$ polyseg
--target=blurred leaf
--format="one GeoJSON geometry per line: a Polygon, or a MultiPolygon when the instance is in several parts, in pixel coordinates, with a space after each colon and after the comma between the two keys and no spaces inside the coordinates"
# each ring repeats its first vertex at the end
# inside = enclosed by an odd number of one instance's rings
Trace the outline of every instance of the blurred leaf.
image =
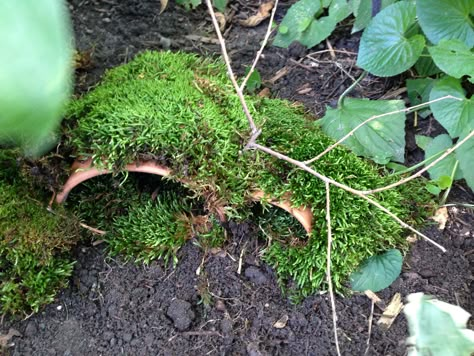
{"type": "Polygon", "coordinates": [[[416,18],[415,7],[414,3],[403,1],[390,5],[374,17],[363,33],[360,44],[357,65],[375,75],[380,76],[391,76],[402,73],[414,65],[420,56],[425,45],[425,40],[424,36],[417,34],[409,36],[405,33],[415,24],[416,18]]]}
{"type": "MultiPolygon", "coordinates": [[[[257,69],[254,69],[248,80],[246,85],[246,89],[251,93],[253,93],[257,88],[258,90],[261,86],[261,76],[257,69]]],[[[245,76],[247,76],[250,70],[250,66],[246,68],[245,76]]]]}
{"type": "Polygon", "coordinates": [[[445,77],[436,83],[430,93],[430,100],[434,100],[449,95],[450,95],[462,100],[448,99],[442,100],[431,104],[430,106],[435,118],[448,132],[453,139],[461,135],[464,131],[474,129],[474,99],[472,98],[467,99],[466,94],[461,85],[460,80],[450,77],[445,77]]]}
{"type": "Polygon", "coordinates": [[[436,196],[440,194],[441,190],[437,185],[429,183],[427,183],[426,186],[427,191],[436,196]]]}
{"type": "Polygon", "coordinates": [[[356,272],[353,273],[350,278],[351,282],[351,289],[355,291],[363,291],[370,290],[373,292],[377,292],[388,287],[400,276],[403,259],[402,254],[397,249],[392,249],[382,254],[373,256],[367,259],[356,272]]]}
{"type": "MultiPolygon", "coordinates": [[[[370,122],[358,129],[352,136],[345,140],[343,144],[348,146],[357,155],[369,158],[380,164],[385,164],[392,160],[398,162],[404,162],[405,136],[405,115],[402,111],[370,122]]],[[[395,111],[404,109],[404,102],[399,100],[384,100],[372,101],[364,99],[360,99],[346,98],[342,107],[337,109],[327,108],[326,115],[320,121],[323,131],[328,135],[338,141],[361,123],[373,116],[380,115],[395,111]]]]}
{"type": "Polygon", "coordinates": [[[248,27],[254,27],[258,25],[264,20],[269,17],[270,17],[272,8],[274,4],[273,1],[272,1],[261,4],[259,7],[257,14],[250,17],[244,20],[240,20],[239,22],[241,26],[248,27]]]}
{"type": "Polygon", "coordinates": [[[463,42],[456,39],[450,40],[441,40],[437,46],[430,47],[429,51],[435,63],[442,71],[455,78],[460,78],[466,75],[470,77],[469,80],[474,83],[474,54],[468,46],[463,42]]]}
{"type": "Polygon", "coordinates": [[[417,146],[421,148],[422,150],[426,150],[426,147],[432,142],[433,138],[427,136],[419,135],[415,135],[415,138],[417,146]]]}
{"type": "Polygon", "coordinates": [[[27,154],[39,154],[55,141],[55,130],[60,122],[63,106],[71,93],[72,85],[72,34],[65,2],[57,0],[24,0],[22,1],[0,1],[0,33],[5,34],[0,37],[0,143],[19,145],[25,149],[27,154]]]}
{"type": "Polygon", "coordinates": [[[474,46],[474,31],[472,17],[474,10],[474,1],[470,0],[416,0],[416,13],[418,17],[420,25],[427,38],[434,44],[438,44],[439,41],[444,40],[457,39],[463,42],[470,48],[474,46]]]}
{"type": "Polygon", "coordinates": [[[470,314],[461,308],[432,298],[421,293],[415,293],[408,296],[408,304],[405,306],[404,311],[408,322],[410,337],[406,340],[409,347],[408,356],[469,356],[474,350],[474,331],[467,329],[466,325],[469,318],[470,314]]]}
{"type": "Polygon", "coordinates": [[[414,67],[417,72],[419,76],[424,77],[431,76],[436,74],[441,73],[441,69],[437,67],[429,53],[426,47],[425,47],[421,55],[415,64],[414,67]]]}
{"type": "Polygon", "coordinates": [[[227,5],[227,0],[213,0],[213,4],[220,12],[224,13],[225,10],[227,5]]]}

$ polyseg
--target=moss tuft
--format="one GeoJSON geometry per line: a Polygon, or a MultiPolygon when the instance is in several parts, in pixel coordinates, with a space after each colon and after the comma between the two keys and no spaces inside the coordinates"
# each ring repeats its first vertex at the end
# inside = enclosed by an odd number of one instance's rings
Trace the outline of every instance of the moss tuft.
{"type": "Polygon", "coordinates": [[[35,194],[25,189],[28,185],[19,175],[19,170],[16,166],[16,155],[10,151],[0,150],[0,164],[2,168],[0,172],[0,313],[18,314],[33,311],[38,311],[40,307],[53,301],[56,292],[67,284],[67,279],[72,273],[73,263],[69,255],[71,248],[77,242],[79,234],[73,223],[58,215],[51,214],[36,199],[35,194]]]}
{"type": "MultiPolygon", "coordinates": [[[[257,151],[241,151],[250,134],[238,99],[228,81],[224,65],[189,54],[165,52],[144,52],[129,63],[111,70],[105,76],[101,84],[85,96],[69,105],[67,137],[77,156],[92,157],[97,165],[106,165],[118,171],[126,164],[137,159],[150,158],[165,164],[174,171],[173,179],[190,181],[188,188],[207,201],[205,206],[210,209],[225,206],[230,216],[251,216],[251,193],[256,190],[262,190],[274,197],[282,197],[290,193],[294,206],[311,206],[314,216],[314,231],[304,243],[293,245],[281,237],[273,239],[265,258],[275,269],[282,280],[292,278],[306,295],[324,286],[326,246],[325,191],[323,183],[313,176],[284,162],[257,151]]],[[[349,274],[368,256],[393,247],[404,248],[405,244],[401,227],[382,212],[355,196],[333,187],[331,191],[333,231],[334,235],[333,276],[336,287],[340,289],[349,274]]],[[[256,122],[264,130],[258,142],[300,160],[312,159],[333,141],[322,133],[316,122],[304,115],[301,108],[281,100],[252,97],[245,97],[256,122]]],[[[338,147],[311,166],[318,172],[357,189],[366,189],[388,184],[391,178],[381,176],[375,165],[354,155],[343,147],[338,147]]],[[[404,198],[397,189],[377,194],[375,198],[401,218],[406,219],[411,214],[404,198]]],[[[161,220],[147,219],[151,226],[161,220]]]]}

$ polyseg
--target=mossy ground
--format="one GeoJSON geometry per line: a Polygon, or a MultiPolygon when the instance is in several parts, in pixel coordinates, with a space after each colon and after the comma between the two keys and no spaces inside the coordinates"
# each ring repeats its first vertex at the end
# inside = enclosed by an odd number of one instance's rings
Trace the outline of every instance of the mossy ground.
{"type": "Polygon", "coordinates": [[[77,242],[80,235],[76,224],[65,217],[64,209],[58,208],[61,215],[54,215],[47,211],[43,203],[45,197],[29,188],[29,184],[21,174],[17,164],[15,152],[0,149],[0,314],[20,314],[38,310],[42,305],[52,302],[57,291],[67,284],[67,279],[72,273],[74,263],[70,255],[71,249],[77,242]]]}
{"type": "MultiPolygon", "coordinates": [[[[203,199],[205,208],[211,213],[224,206],[229,217],[246,218],[251,216],[251,192],[261,190],[274,197],[280,198],[290,193],[294,206],[311,206],[314,217],[313,233],[302,243],[294,245],[290,239],[275,238],[264,257],[275,269],[282,280],[292,278],[305,295],[324,287],[326,250],[325,184],[308,173],[258,151],[241,151],[250,134],[240,103],[229,82],[223,64],[189,54],[165,52],[144,52],[127,64],[110,70],[105,76],[101,84],[82,98],[73,102],[69,108],[66,136],[70,138],[68,144],[78,157],[92,157],[96,165],[106,165],[118,172],[126,164],[138,159],[154,159],[170,167],[174,173],[172,179],[189,181],[187,186],[194,195],[203,199]]],[[[331,188],[332,214],[332,229],[334,236],[333,267],[332,275],[336,286],[339,290],[349,274],[367,257],[390,248],[405,246],[402,228],[389,217],[365,201],[340,189],[331,188]]],[[[305,116],[301,108],[282,100],[246,97],[255,122],[264,130],[258,142],[299,160],[311,159],[333,142],[320,131],[316,122],[305,116]]],[[[312,165],[315,170],[333,179],[357,189],[366,189],[386,185],[391,179],[379,175],[379,169],[369,162],[359,158],[340,146],[312,165]]],[[[161,220],[148,211],[152,206],[147,203],[138,208],[127,220],[120,220],[122,231],[136,229],[137,223],[145,234],[146,225],[155,226],[161,220]]],[[[409,218],[411,211],[399,189],[377,194],[374,198],[403,219],[409,218]]],[[[130,239],[131,248],[121,247],[129,252],[138,246],[130,239]]],[[[175,241],[183,241],[178,235],[175,241]]]]}

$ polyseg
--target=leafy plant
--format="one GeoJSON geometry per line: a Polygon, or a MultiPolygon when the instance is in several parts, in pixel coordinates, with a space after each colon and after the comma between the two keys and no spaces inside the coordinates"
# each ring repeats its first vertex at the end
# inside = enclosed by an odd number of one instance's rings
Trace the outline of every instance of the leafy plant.
{"type": "MultiPolygon", "coordinates": [[[[176,3],[183,6],[187,9],[193,9],[200,5],[202,2],[202,0],[176,0],[176,3]]],[[[219,11],[224,12],[227,5],[228,0],[213,0],[212,2],[213,4],[219,11]]]]}
{"type": "Polygon", "coordinates": [[[470,356],[474,351],[474,331],[470,330],[466,327],[470,314],[460,307],[446,303],[420,293],[414,293],[407,297],[408,303],[403,310],[408,321],[410,336],[407,340],[409,356],[423,356],[427,355],[438,356],[470,356]]]}
{"type": "Polygon", "coordinates": [[[56,142],[55,131],[58,127],[62,115],[63,107],[71,92],[72,86],[72,33],[65,2],[58,0],[48,0],[42,1],[27,0],[23,1],[0,1],[0,33],[9,35],[0,36],[0,144],[21,146],[27,154],[38,154],[43,152],[56,142]]]}

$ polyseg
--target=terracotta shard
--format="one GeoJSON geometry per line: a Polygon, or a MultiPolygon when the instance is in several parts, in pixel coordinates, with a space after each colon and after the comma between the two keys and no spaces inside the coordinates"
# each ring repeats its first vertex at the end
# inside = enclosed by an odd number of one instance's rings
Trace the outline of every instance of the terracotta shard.
{"type": "MultiPolygon", "coordinates": [[[[73,188],[87,180],[97,176],[113,173],[110,169],[93,167],[92,158],[84,161],[76,160],[71,167],[71,174],[60,192],[56,196],[56,201],[59,205],[64,202],[73,188]]],[[[254,201],[259,201],[264,199],[273,205],[285,210],[297,219],[302,225],[309,235],[312,230],[312,219],[313,217],[311,209],[307,207],[296,208],[292,206],[289,196],[282,200],[278,200],[266,195],[263,191],[254,191],[251,196],[254,201]]],[[[137,172],[153,174],[165,177],[171,175],[172,171],[167,167],[161,165],[154,161],[150,160],[148,161],[137,161],[125,166],[123,170],[130,172],[137,172]]]]}

